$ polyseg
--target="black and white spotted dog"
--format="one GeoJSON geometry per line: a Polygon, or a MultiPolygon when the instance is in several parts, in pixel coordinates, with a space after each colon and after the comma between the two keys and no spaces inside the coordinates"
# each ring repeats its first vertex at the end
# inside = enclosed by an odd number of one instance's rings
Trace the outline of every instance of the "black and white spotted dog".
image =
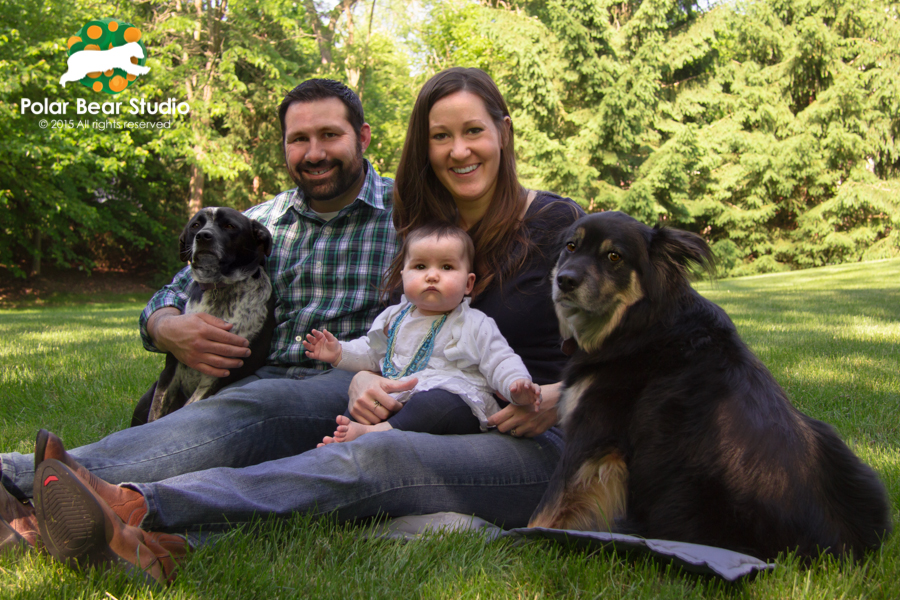
{"type": "Polygon", "coordinates": [[[232,208],[203,208],[188,223],[179,239],[181,259],[190,263],[193,280],[187,291],[189,298],[184,314],[206,313],[233,324],[232,333],[249,339],[251,354],[240,369],[231,369],[228,377],[219,378],[203,374],[179,362],[171,353],[167,354],[165,367],[159,378],[143,396],[136,407],[132,421],[133,426],[156,420],[184,406],[212,395],[223,387],[250,375],[265,364],[275,325],[273,287],[262,265],[272,249],[271,233],[262,225],[232,208]]]}

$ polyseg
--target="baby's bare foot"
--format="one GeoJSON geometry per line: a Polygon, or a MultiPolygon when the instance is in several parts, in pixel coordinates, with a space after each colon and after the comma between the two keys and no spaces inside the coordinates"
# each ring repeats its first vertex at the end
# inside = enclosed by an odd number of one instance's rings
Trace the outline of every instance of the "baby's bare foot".
{"type": "Polygon", "coordinates": [[[337,427],[333,435],[324,437],[323,442],[317,445],[318,448],[331,443],[341,443],[351,441],[367,433],[390,430],[392,427],[389,423],[384,422],[374,425],[364,425],[351,420],[347,417],[343,415],[336,416],[337,427]]]}

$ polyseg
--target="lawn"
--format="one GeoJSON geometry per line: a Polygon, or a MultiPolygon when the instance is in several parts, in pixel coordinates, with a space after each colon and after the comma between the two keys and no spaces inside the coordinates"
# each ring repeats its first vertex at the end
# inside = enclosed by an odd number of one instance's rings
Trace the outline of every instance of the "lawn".
{"type": "MultiPolygon", "coordinates": [[[[472,533],[434,536],[407,544],[363,539],[361,526],[296,515],[291,520],[262,522],[258,527],[233,532],[215,546],[193,552],[177,582],[165,591],[142,588],[117,575],[94,573],[86,577],[36,553],[0,557],[0,598],[355,598],[359,597],[408,598],[744,598],[761,599],[900,598],[900,542],[896,535],[861,563],[845,565],[824,559],[807,568],[786,557],[777,570],[734,584],[681,572],[649,559],[601,552],[590,554],[539,542],[515,545],[507,541],[488,544],[472,533]]],[[[890,491],[896,529],[900,502],[900,259],[698,284],[699,291],[726,309],[747,341],[802,411],[833,424],[853,449],[880,474],[890,491]]],[[[0,450],[30,452],[37,429],[45,426],[73,447],[127,426],[134,402],[158,374],[163,360],[141,349],[136,324],[142,302],[103,302],[110,299],[69,297],[62,306],[0,310],[0,450]]]]}

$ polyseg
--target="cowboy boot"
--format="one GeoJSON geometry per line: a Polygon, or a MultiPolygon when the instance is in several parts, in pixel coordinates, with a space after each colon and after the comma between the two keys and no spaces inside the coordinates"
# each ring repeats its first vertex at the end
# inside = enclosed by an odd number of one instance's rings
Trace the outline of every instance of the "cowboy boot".
{"type": "Polygon", "coordinates": [[[186,538],[180,535],[157,532],[146,532],[142,531],[144,544],[148,547],[160,561],[164,573],[166,574],[167,582],[171,583],[174,579],[177,568],[177,562],[187,554],[189,547],[186,538]]]}
{"type": "Polygon", "coordinates": [[[81,480],[93,488],[109,507],[128,525],[139,526],[147,511],[147,504],[142,494],[138,491],[111,484],[94,475],[67,453],[60,438],[42,428],[37,435],[34,456],[36,470],[45,459],[55,459],[64,464],[79,476],[81,480]]]}
{"type": "Polygon", "coordinates": [[[29,549],[36,546],[39,536],[38,524],[34,509],[30,504],[21,502],[9,493],[4,487],[0,484],[0,554],[18,547],[29,549]]]}
{"type": "Polygon", "coordinates": [[[136,527],[125,524],[92,487],[82,480],[68,467],[53,458],[42,462],[35,475],[34,499],[37,519],[44,545],[55,559],[68,565],[80,567],[119,566],[131,574],[145,579],[148,583],[157,582],[165,584],[174,578],[177,567],[174,559],[187,553],[187,545],[184,538],[170,534],[148,533],[136,527]]]}

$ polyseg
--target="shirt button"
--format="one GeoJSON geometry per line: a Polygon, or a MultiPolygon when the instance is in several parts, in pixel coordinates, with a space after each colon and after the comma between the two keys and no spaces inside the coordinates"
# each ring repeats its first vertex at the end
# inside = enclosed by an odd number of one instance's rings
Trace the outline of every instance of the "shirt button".
{"type": "Polygon", "coordinates": [[[303,340],[302,336],[296,336],[295,339],[295,341],[300,342],[303,340]]]}

